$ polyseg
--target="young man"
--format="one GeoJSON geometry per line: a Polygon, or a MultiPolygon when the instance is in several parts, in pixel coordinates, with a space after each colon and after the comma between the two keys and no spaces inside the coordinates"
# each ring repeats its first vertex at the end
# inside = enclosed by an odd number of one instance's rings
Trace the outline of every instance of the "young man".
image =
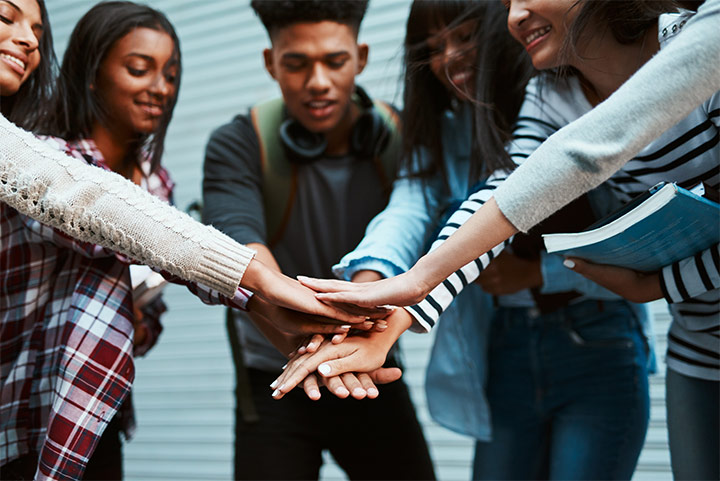
{"type": "MultiPolygon", "coordinates": [[[[368,46],[357,42],[358,31],[368,0],[255,1],[251,4],[269,32],[272,48],[264,51],[265,66],[282,91],[282,100],[260,104],[214,132],[207,147],[203,184],[205,221],[258,251],[257,258],[292,277],[300,274],[331,278],[331,266],[360,241],[367,223],[385,207],[393,168],[393,141],[398,142],[393,110],[372,102],[355,84],[355,76],[365,68],[368,46]]],[[[400,380],[384,386],[381,398],[373,400],[341,400],[330,394],[312,402],[301,392],[292,393],[279,402],[272,399],[269,385],[281,371],[286,357],[270,345],[245,314],[234,311],[227,322],[239,378],[237,389],[235,479],[318,479],[323,449],[328,449],[351,479],[433,479],[434,473],[425,442],[405,385],[400,380]],[[390,454],[387,448],[403,446],[390,454]]],[[[250,299],[249,311],[267,308],[261,299],[250,299]]],[[[387,365],[397,364],[391,353],[387,365]]]]}

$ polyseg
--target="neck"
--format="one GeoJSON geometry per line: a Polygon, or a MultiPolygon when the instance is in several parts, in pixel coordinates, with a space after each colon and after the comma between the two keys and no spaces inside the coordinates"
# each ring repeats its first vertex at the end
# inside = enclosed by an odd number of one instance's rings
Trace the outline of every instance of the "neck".
{"type": "Polygon", "coordinates": [[[360,116],[359,107],[353,102],[351,102],[347,112],[342,119],[332,130],[328,131],[325,135],[327,142],[327,147],[325,153],[328,155],[344,155],[348,153],[350,149],[350,135],[355,123],[360,116]]]}
{"type": "Polygon", "coordinates": [[[632,44],[619,44],[610,33],[592,38],[579,56],[570,64],[581,73],[585,95],[593,106],[606,99],[626,81],[646,62],[659,50],[659,44],[657,38],[657,24],[647,31],[641,39],[632,44]]]}
{"type": "Polygon", "coordinates": [[[118,131],[114,131],[107,128],[98,123],[93,126],[91,134],[92,139],[101,153],[108,167],[115,172],[128,177],[127,157],[132,140],[130,136],[118,131]]]}

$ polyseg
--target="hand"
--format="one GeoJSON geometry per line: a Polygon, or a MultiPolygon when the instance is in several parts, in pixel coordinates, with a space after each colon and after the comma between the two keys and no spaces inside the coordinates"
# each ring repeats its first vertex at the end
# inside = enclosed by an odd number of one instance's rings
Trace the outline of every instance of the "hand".
{"type": "Polygon", "coordinates": [[[576,258],[569,258],[564,261],[564,265],[587,278],[630,301],[641,303],[663,298],[659,273],[644,273],[621,267],[595,264],[576,258]]]}
{"type": "MultiPolygon", "coordinates": [[[[375,384],[385,384],[395,381],[401,377],[402,373],[399,368],[380,368],[376,370],[368,373],[345,373],[339,376],[335,376],[327,378],[320,378],[322,383],[334,394],[338,397],[344,399],[350,395],[354,398],[359,400],[365,398],[374,399],[379,396],[379,391],[375,384]]],[[[302,384],[304,390],[307,396],[313,400],[318,400],[321,396],[318,379],[317,375],[313,373],[307,376],[302,384]]]]}
{"type": "Polygon", "coordinates": [[[316,352],[297,355],[291,359],[283,373],[270,387],[276,388],[273,394],[274,398],[279,399],[317,370],[322,376],[327,378],[349,372],[369,372],[374,371],[382,366],[390,349],[398,338],[412,323],[412,317],[404,309],[397,309],[388,319],[388,329],[384,332],[368,332],[349,337],[339,344],[335,344],[325,339],[316,352]]]}
{"type": "Polygon", "coordinates": [[[540,264],[540,260],[525,260],[507,251],[504,251],[493,260],[492,260],[486,269],[481,272],[478,278],[475,282],[480,285],[484,291],[492,295],[505,295],[514,293],[524,289],[539,287],[543,286],[543,278],[540,264]]]}
{"type": "Polygon", "coordinates": [[[318,292],[315,297],[324,302],[348,304],[369,308],[381,306],[407,306],[416,304],[424,299],[427,294],[431,291],[433,286],[428,286],[420,282],[414,281],[410,271],[397,276],[373,282],[362,282],[358,283],[345,281],[316,279],[298,275],[298,280],[304,285],[318,292]]]}
{"type": "MultiPolygon", "coordinates": [[[[272,304],[260,296],[252,296],[246,306],[251,316],[256,314],[264,319],[281,332],[293,335],[309,336],[314,333],[327,334],[347,333],[352,326],[335,319],[296,311],[272,304]]],[[[365,321],[355,325],[353,327],[367,330],[373,327],[374,321],[365,321]]]]}
{"type": "Polygon", "coordinates": [[[257,259],[253,259],[249,264],[241,284],[262,297],[271,304],[318,316],[333,318],[343,322],[353,324],[365,322],[368,318],[373,319],[386,317],[390,310],[386,308],[379,307],[361,308],[354,306],[335,304],[330,305],[321,302],[315,298],[315,293],[294,280],[277,271],[269,268],[257,259]]]}

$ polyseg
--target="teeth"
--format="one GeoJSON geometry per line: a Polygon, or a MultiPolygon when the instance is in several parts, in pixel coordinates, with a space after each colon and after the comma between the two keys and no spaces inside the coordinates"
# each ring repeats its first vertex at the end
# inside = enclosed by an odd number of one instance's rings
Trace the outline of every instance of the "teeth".
{"type": "Polygon", "coordinates": [[[2,53],[0,56],[1,57],[9,60],[21,67],[24,70],[26,66],[24,62],[17,58],[8,54],[2,53]]]}
{"type": "Polygon", "coordinates": [[[331,104],[330,103],[329,101],[312,101],[307,104],[312,108],[323,108],[331,104]]]}
{"type": "Polygon", "coordinates": [[[542,28],[535,31],[531,34],[527,36],[525,40],[526,44],[529,44],[534,40],[544,35],[551,30],[551,26],[547,26],[542,28]]]}

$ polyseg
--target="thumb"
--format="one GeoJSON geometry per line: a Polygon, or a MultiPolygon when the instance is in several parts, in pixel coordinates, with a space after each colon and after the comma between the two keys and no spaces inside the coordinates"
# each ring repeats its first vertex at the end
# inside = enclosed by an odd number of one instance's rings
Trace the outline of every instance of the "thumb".
{"type": "Polygon", "coordinates": [[[386,384],[398,380],[402,375],[402,371],[398,368],[394,367],[392,368],[380,368],[372,372],[368,373],[374,383],[379,384],[386,384]]]}

